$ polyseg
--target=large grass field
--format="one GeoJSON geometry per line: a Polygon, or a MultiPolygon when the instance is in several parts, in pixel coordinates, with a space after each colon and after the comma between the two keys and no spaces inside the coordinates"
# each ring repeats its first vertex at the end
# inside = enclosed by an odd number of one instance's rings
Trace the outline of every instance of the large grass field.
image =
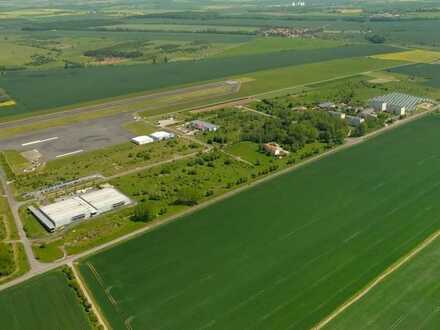
{"type": "Polygon", "coordinates": [[[293,39],[277,37],[267,38],[260,37],[240,45],[229,48],[220,54],[220,56],[239,56],[243,55],[267,53],[278,51],[282,51],[308,49],[315,49],[330,48],[342,45],[342,42],[338,41],[314,39],[293,39]]]}
{"type": "Polygon", "coordinates": [[[66,277],[59,271],[53,271],[1,292],[0,295],[0,324],[2,329],[15,330],[31,329],[38,330],[57,330],[61,329],[66,330],[91,329],[90,325],[85,312],[80,306],[76,296],[74,290],[69,287],[66,277]]]}
{"type": "Polygon", "coordinates": [[[327,326],[327,329],[358,329],[362,328],[375,329],[438,329],[440,325],[440,308],[439,304],[440,298],[440,265],[438,261],[440,256],[440,240],[436,240],[432,245],[428,247],[406,265],[391,276],[385,281],[371,291],[362,299],[353,305],[327,326]]]}
{"type": "Polygon", "coordinates": [[[440,87],[440,64],[415,64],[408,66],[402,67],[389,70],[390,72],[407,75],[416,78],[420,78],[426,80],[424,84],[431,87],[438,88],[440,87]]]}
{"type": "Polygon", "coordinates": [[[105,314],[115,329],[125,329],[125,320],[135,329],[153,328],[162,329],[243,329],[248,328],[271,329],[306,329],[314,325],[357,292],[399,258],[410,251],[440,226],[439,183],[440,150],[435,147],[440,135],[440,115],[431,115],[366,142],[313,163],[259,185],[142,236],[82,261],[81,270],[105,314]]]}
{"type": "Polygon", "coordinates": [[[249,73],[257,71],[345,58],[364,56],[390,52],[397,49],[386,46],[354,45],[334,48],[279,52],[268,54],[245,55],[225,58],[152,65],[148,64],[142,65],[97,67],[84,69],[69,69],[8,72],[0,78],[0,85],[17,104],[15,107],[4,108],[0,113],[0,117],[23,114],[23,113],[60,107],[78,103],[113,97],[144,91],[163,88],[169,88],[173,86],[223,78],[234,75],[249,73]]]}

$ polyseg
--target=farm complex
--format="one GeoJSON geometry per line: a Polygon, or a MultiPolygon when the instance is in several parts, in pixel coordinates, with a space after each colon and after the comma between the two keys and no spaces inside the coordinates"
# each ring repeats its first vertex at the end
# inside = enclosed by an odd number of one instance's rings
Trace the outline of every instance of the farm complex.
{"type": "Polygon", "coordinates": [[[283,4],[271,1],[143,1],[126,0],[54,1],[13,0],[0,2],[0,329],[14,330],[267,329],[436,329],[440,327],[439,299],[440,183],[440,81],[439,4],[433,0],[303,1],[283,4]]]}

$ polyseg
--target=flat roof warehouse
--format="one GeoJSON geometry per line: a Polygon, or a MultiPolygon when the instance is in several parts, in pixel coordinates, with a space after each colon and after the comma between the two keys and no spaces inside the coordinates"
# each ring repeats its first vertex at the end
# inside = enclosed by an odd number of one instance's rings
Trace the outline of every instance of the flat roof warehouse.
{"type": "Polygon", "coordinates": [[[106,188],[97,190],[77,196],[66,199],[58,202],[37,208],[31,205],[28,209],[40,222],[48,231],[53,231],[64,227],[77,221],[95,216],[132,203],[132,201],[126,196],[113,188],[106,188]]]}

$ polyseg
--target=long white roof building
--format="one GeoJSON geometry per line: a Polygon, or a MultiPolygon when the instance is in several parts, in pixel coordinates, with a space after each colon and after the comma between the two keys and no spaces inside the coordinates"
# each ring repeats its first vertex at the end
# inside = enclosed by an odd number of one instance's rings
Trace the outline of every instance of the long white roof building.
{"type": "Polygon", "coordinates": [[[99,213],[103,213],[122,206],[130,204],[131,200],[126,196],[115,189],[111,188],[105,188],[103,189],[94,191],[81,195],[81,199],[93,207],[99,213]]]}
{"type": "Polygon", "coordinates": [[[69,224],[75,221],[88,218],[97,213],[96,209],[95,209],[84,201],[79,197],[74,197],[65,200],[44,206],[40,207],[40,211],[50,219],[54,224],[56,228],[58,228],[69,224]]]}
{"type": "Polygon", "coordinates": [[[66,199],[58,202],[37,208],[32,206],[29,207],[30,212],[34,215],[47,230],[52,231],[63,227],[80,220],[89,218],[102,213],[107,212],[120,207],[131,204],[132,202],[128,197],[113,188],[106,188],[97,190],[77,196],[66,199]]]}

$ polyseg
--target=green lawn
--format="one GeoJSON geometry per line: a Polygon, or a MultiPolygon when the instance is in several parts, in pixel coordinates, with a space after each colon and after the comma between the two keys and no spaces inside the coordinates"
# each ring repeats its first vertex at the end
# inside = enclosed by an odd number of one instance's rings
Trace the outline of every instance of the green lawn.
{"type": "Polygon", "coordinates": [[[307,329],[314,325],[366,285],[393,263],[440,227],[439,183],[440,150],[435,147],[440,135],[440,115],[432,115],[378,136],[370,141],[338,153],[271,180],[128,242],[84,260],[81,270],[96,298],[115,329],[125,329],[124,322],[129,318],[134,329],[150,328],[193,329],[203,328],[222,329],[258,328],[263,329],[307,329]]]}
{"type": "Polygon", "coordinates": [[[111,176],[138,167],[150,165],[169,159],[174,156],[190,154],[200,149],[200,145],[195,145],[184,139],[174,139],[176,140],[158,142],[146,145],[138,146],[132,143],[126,143],[66,158],[49,161],[46,166],[35,172],[15,176],[15,186],[18,193],[28,192],[55,184],[90,175],[97,174],[101,174],[105,176],[111,176]]]}
{"type": "Polygon", "coordinates": [[[59,271],[54,271],[44,275],[34,278],[24,283],[0,292],[0,322],[2,329],[15,330],[31,329],[36,330],[66,330],[91,329],[85,312],[80,305],[73,289],[68,286],[67,278],[59,271]]]}
{"type": "Polygon", "coordinates": [[[32,247],[34,253],[37,259],[42,262],[50,262],[55,261],[63,257],[63,251],[59,248],[62,243],[63,243],[60,239],[59,241],[55,241],[50,243],[40,244],[34,244],[32,247]]]}
{"type": "Polygon", "coordinates": [[[24,158],[20,153],[14,150],[4,150],[3,153],[6,161],[12,171],[16,174],[23,174],[25,169],[30,167],[30,165],[29,161],[24,158]]]}
{"type": "Polygon", "coordinates": [[[440,325],[440,308],[439,304],[440,298],[440,265],[438,261],[440,256],[440,240],[437,239],[433,244],[423,250],[419,255],[389,277],[359,301],[350,307],[325,328],[330,329],[358,329],[362,327],[370,329],[438,329],[440,325]]]}
{"type": "Polygon", "coordinates": [[[260,151],[260,147],[257,143],[249,142],[241,142],[228,146],[226,149],[227,152],[231,154],[239,157],[253,164],[259,164],[266,165],[275,159],[267,155],[260,151]]]}

